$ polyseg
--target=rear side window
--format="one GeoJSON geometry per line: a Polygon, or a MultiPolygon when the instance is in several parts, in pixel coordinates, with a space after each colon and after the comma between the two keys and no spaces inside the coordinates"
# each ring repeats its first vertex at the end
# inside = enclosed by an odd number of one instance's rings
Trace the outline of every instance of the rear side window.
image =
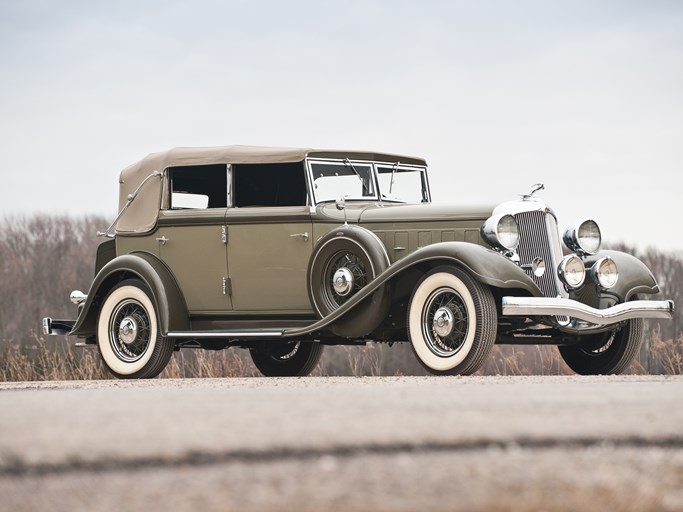
{"type": "Polygon", "coordinates": [[[296,206],[305,206],[307,202],[306,181],[303,161],[294,163],[258,164],[233,164],[232,171],[234,183],[233,194],[233,202],[236,207],[264,206],[269,207],[296,206]]]}
{"type": "Polygon", "coordinates": [[[227,164],[213,164],[209,165],[183,166],[168,168],[169,177],[170,197],[169,205],[171,209],[187,209],[226,208],[228,192],[227,181],[227,164]]]}

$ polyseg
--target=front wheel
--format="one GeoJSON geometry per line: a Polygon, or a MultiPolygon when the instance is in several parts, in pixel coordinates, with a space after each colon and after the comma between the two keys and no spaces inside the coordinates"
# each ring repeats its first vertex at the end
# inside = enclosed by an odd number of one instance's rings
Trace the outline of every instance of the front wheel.
{"type": "Polygon", "coordinates": [[[407,321],[409,338],[414,351],[421,364],[432,374],[461,375],[469,375],[475,372],[481,367],[495,342],[497,329],[497,314],[494,299],[490,289],[476,281],[461,269],[450,267],[439,267],[423,277],[414,290],[409,304],[407,321]]]}
{"type": "Polygon", "coordinates": [[[115,377],[128,379],[156,377],[166,366],[172,355],[174,347],[173,341],[160,335],[157,313],[148,288],[139,280],[127,280],[118,284],[106,297],[99,312],[97,326],[97,343],[104,364],[115,377]]]}
{"type": "Polygon", "coordinates": [[[324,346],[319,343],[307,342],[296,342],[292,343],[282,342],[273,342],[249,349],[253,363],[264,376],[271,377],[305,376],[311,373],[320,359],[324,346]]]}
{"type": "Polygon", "coordinates": [[[630,319],[620,331],[603,333],[585,336],[585,340],[580,345],[570,345],[558,347],[561,355],[566,364],[576,373],[584,375],[603,375],[623,373],[630,365],[638,353],[642,343],[644,335],[643,323],[642,319],[630,319]]]}

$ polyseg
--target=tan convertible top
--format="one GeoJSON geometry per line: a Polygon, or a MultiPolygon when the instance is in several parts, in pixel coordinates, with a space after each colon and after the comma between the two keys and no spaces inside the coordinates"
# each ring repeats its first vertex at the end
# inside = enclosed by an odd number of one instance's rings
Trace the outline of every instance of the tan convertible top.
{"type": "Polygon", "coordinates": [[[175,148],[167,151],[151,154],[123,170],[120,175],[119,212],[125,206],[128,196],[140,188],[137,196],[117,222],[115,232],[128,234],[147,233],[155,227],[161,202],[162,188],[162,180],[160,176],[151,178],[141,186],[144,180],[156,171],[162,172],[169,167],[212,164],[287,163],[303,161],[306,157],[325,158],[347,158],[391,162],[419,165],[426,165],[425,159],[380,153],[358,151],[320,150],[308,148],[287,148],[232,145],[220,147],[175,148]]]}

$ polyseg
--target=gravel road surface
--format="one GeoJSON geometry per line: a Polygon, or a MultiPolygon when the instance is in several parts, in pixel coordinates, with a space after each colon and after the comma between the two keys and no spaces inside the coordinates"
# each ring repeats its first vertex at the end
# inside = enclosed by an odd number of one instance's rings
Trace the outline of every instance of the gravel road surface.
{"type": "Polygon", "coordinates": [[[0,510],[138,511],[167,510],[195,511],[270,510],[314,511],[513,510],[683,510],[683,377],[624,376],[620,377],[442,377],[155,380],[142,382],[108,381],[0,384],[0,510]]]}

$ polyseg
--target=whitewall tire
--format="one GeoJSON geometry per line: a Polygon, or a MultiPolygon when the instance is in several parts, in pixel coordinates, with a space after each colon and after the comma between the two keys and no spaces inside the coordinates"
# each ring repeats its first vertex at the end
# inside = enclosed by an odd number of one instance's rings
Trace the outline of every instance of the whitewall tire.
{"type": "Polygon", "coordinates": [[[497,323],[497,315],[494,300],[490,290],[470,277],[466,272],[454,267],[439,267],[424,276],[413,292],[408,309],[407,325],[409,338],[414,351],[421,364],[433,374],[466,375],[474,373],[480,368],[495,342],[497,323]]]}
{"type": "Polygon", "coordinates": [[[142,282],[135,280],[125,280],[109,292],[99,312],[97,327],[97,341],[102,360],[112,374],[120,378],[151,378],[156,376],[164,369],[173,352],[173,342],[160,336],[158,318],[151,294],[142,282]]]}

